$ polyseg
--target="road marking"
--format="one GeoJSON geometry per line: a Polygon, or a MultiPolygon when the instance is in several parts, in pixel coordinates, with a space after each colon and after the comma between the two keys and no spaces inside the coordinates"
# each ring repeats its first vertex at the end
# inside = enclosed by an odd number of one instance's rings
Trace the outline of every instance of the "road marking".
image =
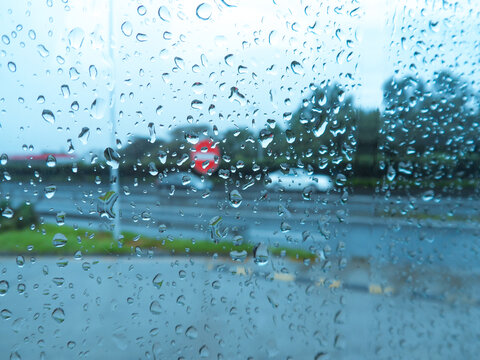
{"type": "Polygon", "coordinates": [[[241,266],[237,266],[236,270],[236,274],[239,275],[247,275],[245,268],[246,267],[241,266]]]}
{"type": "MultiPolygon", "coordinates": [[[[387,286],[383,287],[377,284],[364,284],[366,285],[359,284],[345,283],[340,280],[331,280],[325,277],[321,277],[313,284],[318,287],[327,287],[331,289],[336,289],[343,288],[356,291],[365,292],[375,295],[384,295],[388,296],[394,294],[395,290],[392,286],[387,286]]],[[[293,282],[298,281],[302,283],[309,279],[296,278],[295,274],[274,272],[273,275],[273,280],[287,282],[293,282]]],[[[231,268],[230,272],[235,275],[244,276],[249,276],[256,273],[252,268],[240,265],[231,268]]],[[[206,264],[208,270],[213,270],[214,264],[210,262],[206,264]]]]}
{"type": "Polygon", "coordinates": [[[383,292],[382,287],[380,285],[374,284],[370,284],[369,287],[369,293],[374,294],[382,294],[383,292]]]}
{"type": "Polygon", "coordinates": [[[284,281],[288,282],[295,281],[295,275],[286,273],[274,273],[274,280],[284,281]]]}
{"type": "Polygon", "coordinates": [[[329,288],[340,288],[342,284],[341,281],[337,280],[334,280],[329,286],[329,288]]]}

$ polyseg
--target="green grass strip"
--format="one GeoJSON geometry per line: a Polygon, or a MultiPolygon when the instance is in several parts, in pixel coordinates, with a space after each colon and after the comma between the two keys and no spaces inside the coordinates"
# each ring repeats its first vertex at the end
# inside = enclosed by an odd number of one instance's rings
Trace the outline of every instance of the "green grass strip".
{"type": "MultiPolygon", "coordinates": [[[[251,257],[254,245],[250,244],[244,244],[237,246],[228,241],[217,243],[208,240],[196,241],[181,238],[173,239],[163,237],[155,238],[140,236],[134,233],[126,232],[122,233],[123,238],[120,244],[114,240],[110,232],[87,229],[77,229],[67,226],[59,226],[52,224],[44,224],[33,230],[29,229],[15,230],[0,232],[0,254],[13,254],[52,255],[73,256],[77,251],[81,251],[82,255],[135,255],[139,248],[143,254],[148,250],[178,255],[186,254],[211,256],[215,254],[222,256],[229,256],[230,251],[235,250],[240,251],[245,250],[251,257]],[[55,247],[52,240],[56,234],[62,234],[68,239],[63,247],[55,247]]],[[[272,248],[268,251],[275,256],[283,256],[294,260],[315,259],[316,255],[302,249],[288,248],[272,248]]]]}

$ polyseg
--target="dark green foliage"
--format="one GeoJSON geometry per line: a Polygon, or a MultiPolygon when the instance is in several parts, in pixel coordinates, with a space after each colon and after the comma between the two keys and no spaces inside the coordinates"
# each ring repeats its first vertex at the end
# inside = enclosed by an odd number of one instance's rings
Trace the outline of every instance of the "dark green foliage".
{"type": "Polygon", "coordinates": [[[38,225],[38,218],[32,205],[22,204],[18,208],[14,209],[11,208],[5,200],[0,203],[0,213],[2,213],[8,208],[12,209],[14,213],[13,217],[9,218],[2,216],[0,218],[0,232],[5,231],[28,228],[33,224],[38,225]]]}

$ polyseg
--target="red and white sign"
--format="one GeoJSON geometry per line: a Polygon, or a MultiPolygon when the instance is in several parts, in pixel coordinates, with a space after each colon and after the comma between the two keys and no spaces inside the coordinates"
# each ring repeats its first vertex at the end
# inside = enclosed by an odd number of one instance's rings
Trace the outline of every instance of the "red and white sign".
{"type": "Polygon", "coordinates": [[[220,160],[220,151],[217,145],[219,145],[208,139],[206,139],[198,142],[195,146],[195,150],[191,152],[190,158],[195,164],[194,168],[198,173],[204,174],[215,171],[218,168],[220,160]]]}

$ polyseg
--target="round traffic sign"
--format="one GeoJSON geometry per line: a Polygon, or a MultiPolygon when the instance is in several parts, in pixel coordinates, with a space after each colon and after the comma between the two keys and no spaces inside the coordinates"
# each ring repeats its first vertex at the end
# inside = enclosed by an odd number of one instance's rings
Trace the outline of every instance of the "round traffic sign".
{"type": "Polygon", "coordinates": [[[206,139],[198,142],[195,146],[195,150],[191,152],[190,158],[192,162],[194,162],[194,168],[198,173],[204,174],[215,171],[219,165],[220,155],[220,151],[213,141],[208,139],[206,139]]]}

